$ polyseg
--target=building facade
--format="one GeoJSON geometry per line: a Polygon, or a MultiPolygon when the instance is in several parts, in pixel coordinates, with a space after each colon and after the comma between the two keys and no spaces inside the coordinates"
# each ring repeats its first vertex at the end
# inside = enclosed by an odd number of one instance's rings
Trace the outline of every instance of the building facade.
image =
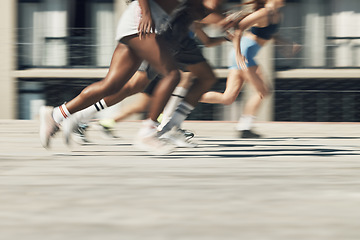
{"type": "MultiPolygon", "coordinates": [[[[117,20],[126,6],[126,0],[3,0],[0,18],[2,37],[1,50],[2,56],[0,90],[2,97],[0,119],[34,119],[40,105],[58,105],[71,99],[90,83],[102,79],[106,74],[115,45],[114,36],[117,20]]],[[[290,46],[285,45],[269,44],[261,51],[258,61],[263,66],[266,78],[273,87],[273,94],[263,103],[258,120],[298,121],[360,121],[360,1],[356,0],[288,0],[284,12],[284,19],[280,33],[286,40],[297,42],[303,49],[295,56],[286,56],[290,46]]],[[[190,119],[223,120],[236,120],[240,115],[243,102],[251,90],[246,88],[237,101],[230,106],[200,104],[190,119]]],[[[204,54],[214,68],[220,82],[213,88],[220,91],[224,89],[227,73],[227,54],[232,45],[228,43],[220,46],[204,49],[204,54]]],[[[218,29],[208,28],[207,32],[212,35],[222,34],[218,29]]],[[[241,1],[228,1],[228,8],[241,1]]],[[[135,101],[136,97],[123,102],[135,101]]]]}

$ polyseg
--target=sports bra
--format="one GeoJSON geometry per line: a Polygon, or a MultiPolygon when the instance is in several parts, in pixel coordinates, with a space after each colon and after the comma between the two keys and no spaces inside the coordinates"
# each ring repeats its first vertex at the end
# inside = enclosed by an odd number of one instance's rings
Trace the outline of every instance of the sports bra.
{"type": "Polygon", "coordinates": [[[275,33],[278,32],[279,28],[279,23],[271,23],[270,18],[271,20],[272,14],[273,13],[269,13],[269,20],[270,24],[268,26],[264,27],[251,27],[251,33],[263,39],[270,40],[275,33]]]}

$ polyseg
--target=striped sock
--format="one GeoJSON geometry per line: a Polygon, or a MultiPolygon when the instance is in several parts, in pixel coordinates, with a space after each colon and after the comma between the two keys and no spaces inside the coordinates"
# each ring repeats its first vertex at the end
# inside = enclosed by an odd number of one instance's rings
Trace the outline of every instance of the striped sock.
{"type": "Polygon", "coordinates": [[[53,117],[54,121],[58,123],[59,124],[65,119],[67,118],[71,115],[67,108],[66,107],[64,103],[63,105],[57,106],[59,107],[54,108],[53,113],[53,117]]]}
{"type": "Polygon", "coordinates": [[[171,118],[171,117],[179,104],[184,98],[188,91],[188,89],[181,87],[176,87],[164,109],[163,114],[163,115],[160,126],[159,125],[159,130],[161,130],[167,123],[171,118]]]}
{"type": "Polygon", "coordinates": [[[169,131],[175,126],[181,127],[180,126],[182,123],[184,121],[194,108],[195,107],[189,104],[184,101],[182,101],[178,106],[168,123],[163,127],[159,134],[160,135],[164,134],[165,132],[169,131]]]}
{"type": "Polygon", "coordinates": [[[100,101],[94,104],[94,106],[98,112],[105,109],[106,107],[107,109],[107,106],[104,100],[105,99],[101,99],[100,101]]]}
{"type": "Polygon", "coordinates": [[[74,114],[75,118],[76,116],[77,121],[85,124],[89,122],[95,115],[96,113],[101,111],[107,108],[107,104],[105,103],[104,99],[101,99],[100,101],[74,114]]]}

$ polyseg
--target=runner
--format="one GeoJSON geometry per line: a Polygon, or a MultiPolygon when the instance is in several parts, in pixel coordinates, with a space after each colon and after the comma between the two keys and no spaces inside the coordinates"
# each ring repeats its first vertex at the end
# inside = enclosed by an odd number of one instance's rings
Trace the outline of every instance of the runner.
{"type": "MultiPolygon", "coordinates": [[[[265,82],[262,72],[254,58],[262,46],[274,38],[278,39],[277,34],[281,17],[280,8],[284,6],[284,0],[269,0],[265,1],[259,0],[255,0],[244,4],[253,4],[253,12],[239,22],[234,43],[234,48],[229,57],[230,72],[227,79],[225,93],[211,91],[204,94],[200,101],[206,103],[213,103],[229,105],[235,101],[244,83],[247,82],[255,88],[257,92],[254,96],[253,94],[246,103],[241,116],[236,127],[239,132],[239,136],[243,138],[258,138],[262,136],[252,131],[252,126],[257,112],[264,97],[268,95],[269,91],[269,87],[265,82]],[[243,32],[248,29],[249,27],[249,31],[243,32]]],[[[294,54],[300,49],[294,49],[294,54]]]]}

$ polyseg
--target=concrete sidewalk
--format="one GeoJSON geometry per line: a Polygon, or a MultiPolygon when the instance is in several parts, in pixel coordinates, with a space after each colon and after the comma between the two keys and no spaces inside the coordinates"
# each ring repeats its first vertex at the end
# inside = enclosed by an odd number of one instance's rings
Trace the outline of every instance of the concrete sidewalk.
{"type": "Polygon", "coordinates": [[[360,239],[360,123],[280,123],[276,122],[258,123],[255,130],[264,134],[264,138],[256,140],[238,139],[234,130],[234,123],[224,122],[186,122],[183,127],[195,131],[198,148],[190,149],[178,149],[170,155],[158,157],[139,151],[132,146],[132,140],[140,125],[137,121],[118,124],[116,132],[121,138],[108,140],[93,124],[88,132],[92,143],[84,145],[74,144],[71,150],[64,146],[60,131],[52,143],[52,148],[49,152],[40,146],[38,135],[38,123],[34,121],[12,121],[0,120],[0,240],[25,239],[30,240],[87,239],[138,239],[155,240],[162,239],[247,240],[258,239],[295,240],[322,239],[331,240],[360,239]]]}

